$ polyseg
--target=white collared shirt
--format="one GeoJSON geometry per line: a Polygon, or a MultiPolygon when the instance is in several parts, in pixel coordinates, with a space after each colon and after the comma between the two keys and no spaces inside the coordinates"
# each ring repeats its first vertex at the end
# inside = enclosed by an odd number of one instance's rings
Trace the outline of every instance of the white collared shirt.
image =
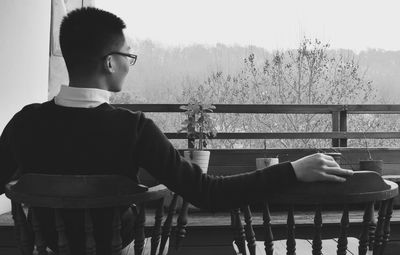
{"type": "Polygon", "coordinates": [[[109,103],[110,101],[111,92],[105,90],[93,88],[84,88],[70,87],[62,84],[59,94],[54,98],[56,106],[57,105],[68,107],[83,108],[93,108],[98,106],[104,103],[109,103]]]}

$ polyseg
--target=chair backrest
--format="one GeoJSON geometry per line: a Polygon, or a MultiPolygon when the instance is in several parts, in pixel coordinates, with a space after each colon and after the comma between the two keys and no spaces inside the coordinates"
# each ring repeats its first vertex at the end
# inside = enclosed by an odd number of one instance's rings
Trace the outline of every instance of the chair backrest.
{"type": "Polygon", "coordinates": [[[155,254],[158,246],[159,254],[163,253],[167,239],[170,234],[171,222],[166,222],[162,231],[163,205],[164,197],[170,192],[164,185],[158,185],[150,188],[136,183],[127,177],[112,175],[74,175],[70,176],[60,175],[25,174],[17,181],[12,182],[6,185],[6,196],[12,200],[12,213],[15,225],[17,241],[21,254],[32,254],[35,247],[39,254],[47,254],[45,240],[37,216],[36,208],[54,208],[55,227],[58,234],[58,255],[74,254],[69,245],[69,240],[73,238],[67,236],[63,220],[61,216],[62,210],[78,209],[84,212],[84,222],[85,248],[86,254],[96,254],[96,245],[93,230],[93,221],[89,210],[97,208],[109,208],[113,209],[111,250],[113,254],[121,254],[122,249],[121,232],[121,213],[119,209],[123,206],[138,205],[139,212],[135,222],[135,254],[142,254],[145,236],[144,228],[145,218],[145,203],[152,201],[157,204],[156,209],[153,233],[151,241],[151,254],[155,254]],[[22,204],[28,207],[32,215],[30,227],[22,204]],[[31,228],[35,234],[30,234],[31,228]]]}
{"type": "MultiPolygon", "coordinates": [[[[338,238],[337,254],[346,254],[347,246],[347,236],[353,236],[359,238],[359,255],[366,254],[368,247],[373,248],[373,254],[382,254],[390,234],[390,220],[392,213],[392,202],[394,197],[398,195],[398,187],[396,183],[383,180],[377,173],[368,171],[359,171],[342,183],[325,182],[309,183],[300,182],[287,190],[283,190],[269,196],[266,200],[263,210],[264,248],[267,255],[272,255],[274,252],[273,241],[281,239],[273,236],[271,225],[270,204],[288,208],[287,220],[286,249],[287,254],[296,254],[296,238],[305,239],[312,239],[312,254],[321,254],[322,246],[321,235],[325,238],[338,238]],[[310,206],[315,208],[313,231],[295,233],[295,206],[310,206]],[[324,232],[321,212],[323,207],[333,207],[343,209],[340,225],[340,230],[336,233],[331,230],[324,232]],[[353,204],[364,204],[365,207],[361,229],[361,233],[358,234],[349,230],[349,209],[354,208],[353,204]],[[380,202],[377,224],[374,228],[374,202],[380,202]]],[[[249,253],[256,254],[256,236],[252,224],[252,217],[249,205],[241,208],[244,214],[245,226],[242,222],[239,209],[233,211],[232,215],[234,227],[236,231],[235,243],[240,254],[246,254],[246,239],[249,253]]]]}

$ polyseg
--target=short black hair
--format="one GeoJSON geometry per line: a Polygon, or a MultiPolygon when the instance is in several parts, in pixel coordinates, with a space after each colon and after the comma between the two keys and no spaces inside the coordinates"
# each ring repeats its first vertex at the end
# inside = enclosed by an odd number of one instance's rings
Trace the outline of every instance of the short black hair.
{"type": "Polygon", "coordinates": [[[105,54],[112,50],[113,45],[117,44],[122,42],[123,34],[123,30],[126,26],[123,20],[111,13],[94,7],[83,7],[85,8],[76,9],[67,14],[61,22],[59,38],[61,50],[68,69],[70,71],[79,68],[89,68],[93,60],[101,58],[105,54]]]}

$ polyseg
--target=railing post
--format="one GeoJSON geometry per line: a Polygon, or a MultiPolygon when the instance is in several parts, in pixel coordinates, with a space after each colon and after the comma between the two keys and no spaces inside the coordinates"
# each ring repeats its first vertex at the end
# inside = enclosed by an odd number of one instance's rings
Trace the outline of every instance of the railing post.
{"type": "MultiPolygon", "coordinates": [[[[341,131],[342,132],[346,132],[347,130],[347,107],[348,106],[344,105],[342,110],[332,112],[332,131],[335,132],[341,131]]],[[[332,141],[332,147],[347,147],[347,138],[339,139],[341,138],[333,138],[332,141]]]]}
{"type": "MultiPolygon", "coordinates": [[[[343,110],[339,112],[339,118],[340,124],[339,122],[340,127],[340,131],[345,132],[347,131],[347,106],[345,105],[343,110]]],[[[343,138],[345,139],[340,139],[339,142],[340,147],[347,147],[347,138],[343,138]]]]}
{"type": "MultiPolygon", "coordinates": [[[[332,131],[335,132],[340,131],[340,113],[339,111],[335,111],[333,112],[332,113],[332,131]]],[[[339,139],[335,138],[332,138],[332,147],[340,147],[340,143],[339,139]]]]}

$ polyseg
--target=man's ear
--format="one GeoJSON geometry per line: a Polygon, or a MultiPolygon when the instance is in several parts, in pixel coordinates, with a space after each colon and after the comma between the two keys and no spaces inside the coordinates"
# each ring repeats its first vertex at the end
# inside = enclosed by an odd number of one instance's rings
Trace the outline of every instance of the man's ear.
{"type": "Polygon", "coordinates": [[[110,73],[114,73],[115,72],[114,67],[114,65],[112,57],[110,55],[108,56],[107,56],[104,62],[104,67],[106,71],[110,73]]]}

